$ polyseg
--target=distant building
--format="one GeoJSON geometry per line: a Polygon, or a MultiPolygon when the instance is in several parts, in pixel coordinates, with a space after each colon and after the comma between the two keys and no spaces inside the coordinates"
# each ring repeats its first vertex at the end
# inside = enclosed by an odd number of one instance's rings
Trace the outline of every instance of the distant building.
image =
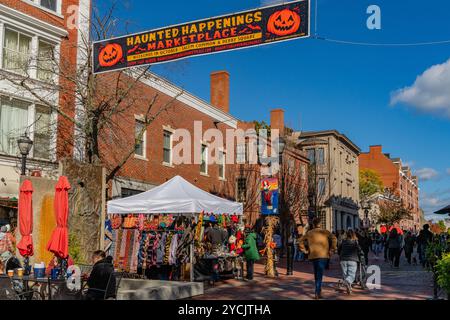
{"type": "Polygon", "coordinates": [[[369,152],[360,154],[359,159],[359,164],[361,169],[370,169],[376,171],[379,175],[383,184],[384,188],[390,191],[401,200],[405,208],[411,211],[412,215],[411,219],[401,221],[400,225],[403,228],[416,231],[420,229],[421,221],[421,217],[419,205],[419,195],[418,178],[412,175],[411,170],[408,166],[404,166],[400,158],[391,158],[390,154],[383,153],[381,144],[374,146],[370,146],[369,152]]]}
{"type": "Polygon", "coordinates": [[[345,230],[351,228],[355,229],[360,227],[359,212],[359,169],[358,156],[360,152],[360,148],[345,135],[335,130],[328,130],[326,131],[305,132],[299,133],[298,142],[298,147],[305,151],[310,161],[309,178],[309,193],[310,215],[319,214],[322,219],[322,223],[324,228],[335,231],[340,230],[345,230]]]}

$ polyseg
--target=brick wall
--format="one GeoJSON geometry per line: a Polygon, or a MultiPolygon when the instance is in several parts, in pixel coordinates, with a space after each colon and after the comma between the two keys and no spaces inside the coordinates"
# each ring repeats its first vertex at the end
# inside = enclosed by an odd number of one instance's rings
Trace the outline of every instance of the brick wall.
{"type": "MultiPolygon", "coordinates": [[[[75,88],[71,82],[66,80],[71,78],[76,73],[77,57],[77,48],[78,32],[76,28],[70,29],[67,27],[67,23],[71,18],[67,11],[69,7],[74,5],[79,6],[79,0],[62,0],[61,12],[63,17],[53,14],[25,1],[19,0],[0,0],[0,4],[4,5],[21,12],[60,28],[64,29],[68,32],[68,36],[62,40],[60,49],[61,63],[61,68],[67,76],[60,78],[60,85],[65,89],[60,92],[59,103],[61,110],[65,112],[69,117],[74,117],[75,103],[74,95],[72,93],[75,88]]],[[[58,114],[57,151],[58,159],[72,154],[73,148],[73,135],[74,127],[72,122],[58,114]]]]}
{"type": "Polygon", "coordinates": [[[401,161],[395,163],[382,152],[382,146],[371,146],[369,153],[362,153],[359,157],[360,168],[365,169],[371,169],[375,171],[379,174],[385,188],[391,189],[393,193],[400,197],[406,208],[410,209],[413,215],[412,219],[407,221],[403,221],[402,224],[409,229],[415,226],[419,227],[420,223],[420,211],[418,197],[418,188],[413,183],[413,177],[409,168],[403,171],[401,161]],[[404,172],[405,176],[400,175],[400,171],[404,172]]]}
{"type": "MultiPolygon", "coordinates": [[[[219,178],[219,164],[208,164],[208,175],[200,174],[200,164],[184,164],[168,166],[163,163],[163,133],[166,128],[173,130],[178,129],[186,129],[191,135],[190,143],[192,147],[190,151],[191,159],[194,162],[195,152],[200,155],[201,149],[194,150],[194,142],[202,140],[204,132],[210,129],[218,129],[222,132],[225,145],[225,130],[232,128],[224,123],[219,123],[213,118],[153,88],[142,83],[136,83],[126,102],[126,111],[114,115],[112,128],[101,131],[100,148],[105,167],[110,170],[123,160],[125,155],[132,152],[131,156],[118,173],[117,177],[128,178],[141,182],[156,185],[162,184],[176,175],[180,175],[191,183],[209,192],[215,193],[228,198],[234,198],[234,188],[230,188],[228,184],[234,185],[229,180],[232,166],[227,165],[225,169],[225,179],[219,178]],[[149,114],[156,118],[147,126],[146,139],[146,159],[137,158],[134,154],[134,145],[136,116],[145,116],[148,112],[149,106],[156,96],[156,100],[149,114]],[[194,137],[194,121],[202,121],[202,136],[194,137]]],[[[107,83],[112,81],[117,74],[104,75],[105,84],[99,86],[107,89],[107,83]]],[[[182,142],[173,141],[173,147],[182,142]]],[[[210,158],[217,155],[211,153],[210,158]]],[[[210,145],[209,154],[212,150],[212,146],[210,145]]]]}

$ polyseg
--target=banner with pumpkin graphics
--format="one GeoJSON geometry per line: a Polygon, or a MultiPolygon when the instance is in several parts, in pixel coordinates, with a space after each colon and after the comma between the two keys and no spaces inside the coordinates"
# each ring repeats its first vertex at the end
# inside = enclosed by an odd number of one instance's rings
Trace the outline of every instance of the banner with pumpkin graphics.
{"type": "Polygon", "coordinates": [[[216,17],[187,23],[96,42],[93,45],[93,63],[94,73],[99,73],[123,69],[138,66],[163,63],[193,56],[216,53],[300,38],[308,37],[310,33],[310,7],[309,0],[302,0],[216,17]]]}

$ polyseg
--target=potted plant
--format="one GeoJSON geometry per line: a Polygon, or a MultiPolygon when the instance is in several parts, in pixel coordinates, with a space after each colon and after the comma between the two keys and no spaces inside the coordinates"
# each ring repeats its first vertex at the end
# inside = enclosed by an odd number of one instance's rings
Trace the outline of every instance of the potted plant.
{"type": "Polygon", "coordinates": [[[442,257],[437,263],[436,267],[437,275],[437,283],[447,294],[447,299],[449,299],[450,295],[450,253],[445,253],[442,257]]]}

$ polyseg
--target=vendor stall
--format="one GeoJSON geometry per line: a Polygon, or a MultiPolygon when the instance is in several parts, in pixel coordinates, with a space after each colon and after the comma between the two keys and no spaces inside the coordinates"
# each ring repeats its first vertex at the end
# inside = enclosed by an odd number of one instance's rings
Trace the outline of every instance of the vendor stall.
{"type": "MultiPolygon", "coordinates": [[[[222,264],[226,263],[227,259],[238,256],[236,234],[239,234],[239,224],[242,220],[243,209],[242,204],[221,198],[204,191],[191,184],[181,177],[177,176],[165,183],[146,192],[127,198],[109,201],[107,207],[111,228],[110,237],[112,241],[109,252],[113,259],[116,268],[132,273],[137,273],[153,279],[166,280],[184,280],[187,267],[207,259],[214,259],[222,264]],[[223,232],[223,244],[230,243],[230,239],[236,241],[227,246],[217,246],[204,242],[205,236],[209,231],[208,226],[211,222],[223,232]]],[[[194,269],[189,267],[189,278],[194,281],[194,269]]]]}

